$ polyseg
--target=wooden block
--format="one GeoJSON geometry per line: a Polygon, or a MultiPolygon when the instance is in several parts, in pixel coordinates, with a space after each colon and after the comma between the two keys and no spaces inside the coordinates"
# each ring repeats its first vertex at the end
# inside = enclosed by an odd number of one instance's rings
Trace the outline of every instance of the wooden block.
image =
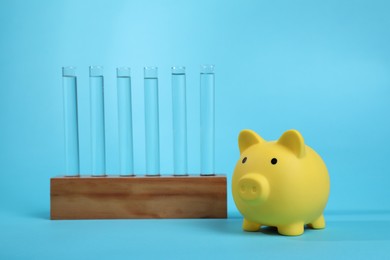
{"type": "Polygon", "coordinates": [[[51,200],[51,219],[133,219],[156,218],[227,218],[227,181],[225,175],[203,176],[197,176],[145,176],[125,177],[117,176],[95,177],[90,176],[72,177],[59,177],[51,178],[50,196],[51,200]]]}

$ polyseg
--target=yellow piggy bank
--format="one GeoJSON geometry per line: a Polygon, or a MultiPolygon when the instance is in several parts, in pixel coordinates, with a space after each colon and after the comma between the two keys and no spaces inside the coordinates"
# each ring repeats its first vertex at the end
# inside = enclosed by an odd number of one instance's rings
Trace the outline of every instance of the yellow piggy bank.
{"type": "Polygon", "coordinates": [[[241,156],[235,168],[232,181],[233,198],[238,209],[244,217],[243,226],[244,231],[257,231],[262,226],[275,226],[280,234],[291,236],[302,235],[306,224],[310,227],[316,229],[325,229],[325,223],[323,212],[329,196],[330,182],[327,169],[321,157],[312,149],[304,143],[304,139],[298,131],[294,130],[287,131],[276,141],[267,142],[252,130],[243,130],[239,136],[239,148],[241,156]]]}

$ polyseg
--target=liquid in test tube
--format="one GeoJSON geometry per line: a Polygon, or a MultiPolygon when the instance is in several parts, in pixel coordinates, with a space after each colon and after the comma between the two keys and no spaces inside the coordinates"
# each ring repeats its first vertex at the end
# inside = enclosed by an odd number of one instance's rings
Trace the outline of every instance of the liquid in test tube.
{"type": "Polygon", "coordinates": [[[160,171],[159,140],[159,117],[158,94],[158,71],[157,67],[144,67],[144,85],[145,107],[145,131],[146,153],[146,175],[160,175],[160,171]]]}
{"type": "Polygon", "coordinates": [[[90,74],[89,80],[90,86],[91,117],[91,127],[92,157],[92,176],[106,176],[105,163],[105,131],[104,108],[104,88],[103,67],[99,66],[90,66],[89,70],[90,74]]]}
{"type": "Polygon", "coordinates": [[[214,175],[214,142],[215,124],[214,126],[215,118],[215,109],[214,104],[215,94],[214,83],[215,85],[214,65],[202,65],[200,75],[200,126],[201,134],[200,132],[201,146],[201,175],[214,175]]]}
{"type": "Polygon", "coordinates": [[[77,82],[76,71],[75,67],[63,67],[62,70],[63,94],[64,110],[64,123],[65,145],[65,162],[66,166],[65,175],[68,176],[79,176],[79,146],[78,129],[77,86],[77,82]]]}
{"type": "Polygon", "coordinates": [[[120,176],[134,176],[133,167],[133,142],[132,125],[132,121],[131,82],[131,74],[130,68],[126,67],[117,68],[117,81],[118,103],[119,144],[120,160],[120,176]]]}
{"type": "Polygon", "coordinates": [[[172,73],[171,77],[172,83],[172,98],[173,120],[173,134],[174,156],[174,175],[187,175],[187,130],[186,107],[186,80],[185,67],[172,67],[172,73]]]}

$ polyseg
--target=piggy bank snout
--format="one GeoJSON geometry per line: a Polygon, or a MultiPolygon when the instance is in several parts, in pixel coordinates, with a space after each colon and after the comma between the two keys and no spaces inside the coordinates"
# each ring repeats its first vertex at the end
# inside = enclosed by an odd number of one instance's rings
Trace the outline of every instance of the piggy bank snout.
{"type": "Polygon", "coordinates": [[[263,201],[267,199],[269,192],[269,185],[267,179],[263,176],[257,173],[249,173],[239,179],[238,184],[238,192],[241,199],[248,201],[263,201]]]}

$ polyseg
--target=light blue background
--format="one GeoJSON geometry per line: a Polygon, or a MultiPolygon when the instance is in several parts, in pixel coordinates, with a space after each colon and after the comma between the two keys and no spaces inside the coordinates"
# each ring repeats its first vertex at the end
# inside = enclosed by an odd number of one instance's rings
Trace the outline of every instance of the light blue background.
{"type": "Polygon", "coordinates": [[[278,251],[279,256],[288,253],[293,256],[314,256],[325,250],[335,254],[348,251],[354,256],[386,255],[385,246],[389,246],[390,218],[389,116],[390,104],[390,2],[386,1],[56,1],[4,1],[0,2],[0,241],[0,257],[52,257],[58,254],[65,258],[85,254],[96,259],[100,256],[104,258],[136,255],[173,257],[175,253],[168,248],[177,242],[180,247],[176,253],[187,258],[208,256],[210,252],[235,256],[249,254],[260,257],[262,251],[267,255],[278,251]],[[329,169],[331,180],[331,194],[327,209],[328,229],[295,239],[263,234],[247,234],[240,231],[240,218],[229,193],[229,220],[159,221],[49,221],[49,179],[64,172],[64,158],[61,66],[70,65],[78,67],[81,174],[91,173],[89,127],[88,65],[104,65],[105,81],[107,170],[109,174],[117,174],[119,169],[118,153],[115,67],[130,66],[132,71],[135,149],[135,171],[140,174],[145,173],[144,142],[143,66],[159,66],[160,107],[161,169],[163,174],[171,174],[173,170],[172,154],[170,68],[173,64],[187,66],[188,107],[189,169],[191,173],[199,173],[199,64],[211,63],[216,65],[216,171],[227,174],[229,182],[238,156],[237,135],[241,129],[251,128],[269,140],[277,139],[285,130],[292,128],[300,130],[307,143],[321,154],[329,169]],[[157,244],[155,254],[147,249],[148,242],[157,244]],[[259,246],[258,251],[245,250],[259,246]],[[381,229],[383,234],[374,232],[381,229]]]}

